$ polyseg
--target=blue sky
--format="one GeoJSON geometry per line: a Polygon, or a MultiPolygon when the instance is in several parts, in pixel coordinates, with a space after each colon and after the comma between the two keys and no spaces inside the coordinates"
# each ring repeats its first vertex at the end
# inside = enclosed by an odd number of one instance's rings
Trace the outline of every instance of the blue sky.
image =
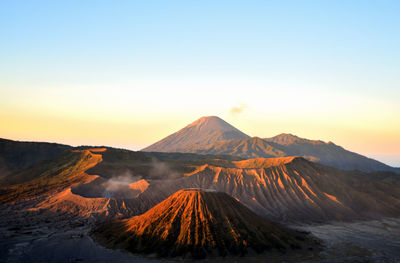
{"type": "Polygon", "coordinates": [[[195,79],[200,77],[221,78],[238,74],[246,76],[267,76],[271,78],[299,78],[301,82],[309,82],[309,75],[316,75],[312,81],[327,89],[333,86],[328,80],[340,83],[334,87],[346,89],[350,83],[353,89],[376,94],[376,84],[385,84],[388,93],[397,95],[399,62],[400,26],[400,5],[398,1],[205,1],[194,3],[187,1],[29,1],[3,1],[1,5],[0,22],[3,39],[1,46],[1,62],[2,80],[13,82],[18,75],[20,83],[66,82],[91,83],[114,81],[117,77],[122,82],[132,82],[132,76],[145,79],[157,75],[172,81],[181,75],[195,79]]]}
{"type": "Polygon", "coordinates": [[[0,132],[0,136],[24,139],[49,139],[73,144],[102,142],[137,149],[165,136],[203,115],[219,115],[247,133],[263,137],[272,136],[280,132],[291,132],[304,137],[333,141],[355,151],[370,155],[390,156],[391,164],[398,164],[400,140],[400,83],[400,1],[99,1],[0,1],[0,8],[0,116],[5,124],[0,132]],[[24,127],[25,133],[21,131],[21,125],[6,123],[11,118],[24,122],[33,118],[39,123],[49,122],[53,118],[61,119],[72,125],[91,121],[102,127],[117,121],[121,127],[126,126],[130,137],[118,142],[105,135],[93,141],[72,132],[37,129],[33,125],[24,127]],[[231,116],[228,109],[241,104],[248,105],[241,116],[231,116]],[[150,127],[158,131],[145,136],[136,132],[150,127]],[[150,122],[160,124],[153,127],[150,122]]]}

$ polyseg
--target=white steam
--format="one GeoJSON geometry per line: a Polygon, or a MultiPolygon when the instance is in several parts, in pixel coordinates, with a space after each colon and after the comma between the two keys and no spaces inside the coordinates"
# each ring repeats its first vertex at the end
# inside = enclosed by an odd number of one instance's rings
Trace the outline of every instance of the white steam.
{"type": "Polygon", "coordinates": [[[239,106],[234,106],[230,109],[230,113],[232,116],[236,116],[240,114],[246,109],[248,108],[248,105],[244,103],[240,103],[239,106]]]}
{"type": "Polygon", "coordinates": [[[143,177],[139,176],[134,176],[131,172],[127,171],[122,175],[114,176],[111,178],[102,183],[102,188],[104,189],[103,194],[104,197],[109,198],[134,198],[137,194],[137,192],[129,187],[130,184],[139,180],[143,177]]]}
{"type": "Polygon", "coordinates": [[[154,158],[152,160],[151,167],[149,173],[149,177],[153,179],[175,179],[180,177],[180,174],[172,169],[171,168],[166,162],[161,162],[154,158]]]}

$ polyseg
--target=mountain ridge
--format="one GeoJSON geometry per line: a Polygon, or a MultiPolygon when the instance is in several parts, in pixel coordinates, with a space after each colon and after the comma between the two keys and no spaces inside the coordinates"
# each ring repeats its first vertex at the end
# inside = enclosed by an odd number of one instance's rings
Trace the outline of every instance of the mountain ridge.
{"type": "Polygon", "coordinates": [[[270,138],[250,137],[227,123],[218,117],[213,116],[211,117],[203,117],[175,133],[143,149],[142,151],[177,152],[206,154],[219,155],[230,155],[245,158],[267,158],[289,156],[302,156],[312,161],[344,170],[358,170],[366,172],[383,171],[392,171],[400,174],[400,168],[395,168],[373,159],[347,150],[331,142],[324,142],[320,140],[311,140],[299,137],[289,133],[283,133],[270,138]],[[230,127],[230,131],[234,131],[234,136],[228,136],[225,129],[217,129],[218,125],[212,130],[213,134],[206,132],[204,135],[202,130],[198,129],[193,133],[190,127],[204,127],[214,120],[224,124],[224,127],[230,127]]]}
{"type": "Polygon", "coordinates": [[[5,178],[10,174],[21,171],[27,168],[37,164],[44,161],[47,161],[60,155],[67,151],[72,149],[72,147],[68,145],[61,144],[55,143],[41,142],[23,141],[17,141],[8,139],[0,138],[0,180],[5,178]]]}
{"type": "MultiPolygon", "coordinates": [[[[128,152],[120,150],[100,148],[100,149],[75,150],[65,155],[60,156],[45,164],[39,164],[9,177],[5,185],[0,185],[0,203],[16,203],[29,206],[36,202],[36,208],[82,216],[94,216],[103,220],[141,214],[176,191],[185,188],[207,188],[225,192],[239,200],[258,214],[274,220],[295,222],[325,222],[329,220],[375,219],[384,216],[396,216],[400,214],[400,199],[397,175],[377,173],[373,175],[362,173],[346,172],[312,162],[302,157],[257,158],[244,160],[186,160],[179,156],[177,160],[166,161],[151,159],[157,156],[152,153],[136,152],[128,152]],[[135,183],[115,185],[120,175],[130,174],[144,176],[128,179],[135,183]],[[389,184],[383,182],[395,182],[389,184]]],[[[200,157],[191,154],[187,157],[200,157]]]]}
{"type": "Polygon", "coordinates": [[[224,165],[214,165],[208,164],[196,167],[191,173],[186,173],[185,177],[160,183],[154,182],[149,185],[146,191],[139,195],[141,198],[150,197],[164,198],[179,190],[191,187],[209,189],[225,192],[237,199],[258,214],[274,220],[293,222],[325,222],[334,220],[343,221],[374,219],[384,217],[394,217],[400,215],[400,190],[399,186],[383,183],[370,179],[366,176],[343,171],[309,161],[302,157],[282,157],[280,158],[260,158],[231,162],[224,165]]]}
{"type": "MultiPolygon", "coordinates": [[[[294,135],[290,133],[282,133],[275,136],[268,138],[263,138],[265,141],[272,142],[279,144],[286,145],[291,144],[297,142],[311,142],[314,144],[324,144],[326,143],[320,140],[313,140],[302,138],[298,136],[294,135]]],[[[331,143],[332,142],[328,142],[327,144],[331,143]]]]}

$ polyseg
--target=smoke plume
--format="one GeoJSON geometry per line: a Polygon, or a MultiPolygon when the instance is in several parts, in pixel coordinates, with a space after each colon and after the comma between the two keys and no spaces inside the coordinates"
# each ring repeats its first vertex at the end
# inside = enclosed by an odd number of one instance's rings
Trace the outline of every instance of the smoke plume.
{"type": "Polygon", "coordinates": [[[152,159],[151,168],[149,172],[149,177],[153,179],[174,179],[180,177],[178,172],[174,171],[166,162],[161,162],[154,158],[152,159]]]}
{"type": "Polygon", "coordinates": [[[234,116],[241,114],[244,110],[248,108],[248,105],[243,103],[242,104],[241,102],[239,106],[233,106],[230,110],[230,114],[234,116]]]}
{"type": "Polygon", "coordinates": [[[111,178],[104,182],[102,184],[103,190],[104,188],[103,196],[109,198],[113,197],[116,198],[133,198],[137,193],[131,189],[130,190],[129,184],[130,184],[141,179],[141,176],[135,176],[130,172],[127,170],[123,175],[119,175],[111,177],[111,178]]]}

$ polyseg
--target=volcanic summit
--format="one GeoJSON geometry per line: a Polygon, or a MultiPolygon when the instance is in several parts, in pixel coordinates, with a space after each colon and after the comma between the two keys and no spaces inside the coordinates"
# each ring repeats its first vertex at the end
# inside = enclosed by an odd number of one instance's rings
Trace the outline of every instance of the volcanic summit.
{"type": "Polygon", "coordinates": [[[245,139],[250,137],[217,116],[208,116],[206,117],[202,117],[177,132],[172,134],[158,142],[157,142],[142,150],[149,152],[196,152],[197,147],[203,147],[218,141],[245,139]]]}
{"type": "Polygon", "coordinates": [[[192,188],[178,191],[145,213],[128,219],[116,221],[106,224],[94,231],[94,235],[99,242],[110,247],[124,249],[134,253],[153,253],[157,251],[160,256],[166,257],[189,256],[196,258],[203,258],[209,255],[217,255],[224,256],[228,254],[243,255],[250,250],[258,252],[267,251],[273,253],[281,253],[296,249],[309,248],[316,244],[315,240],[303,233],[298,232],[268,221],[254,213],[245,206],[227,194],[213,190],[199,189],[192,188]]]}

